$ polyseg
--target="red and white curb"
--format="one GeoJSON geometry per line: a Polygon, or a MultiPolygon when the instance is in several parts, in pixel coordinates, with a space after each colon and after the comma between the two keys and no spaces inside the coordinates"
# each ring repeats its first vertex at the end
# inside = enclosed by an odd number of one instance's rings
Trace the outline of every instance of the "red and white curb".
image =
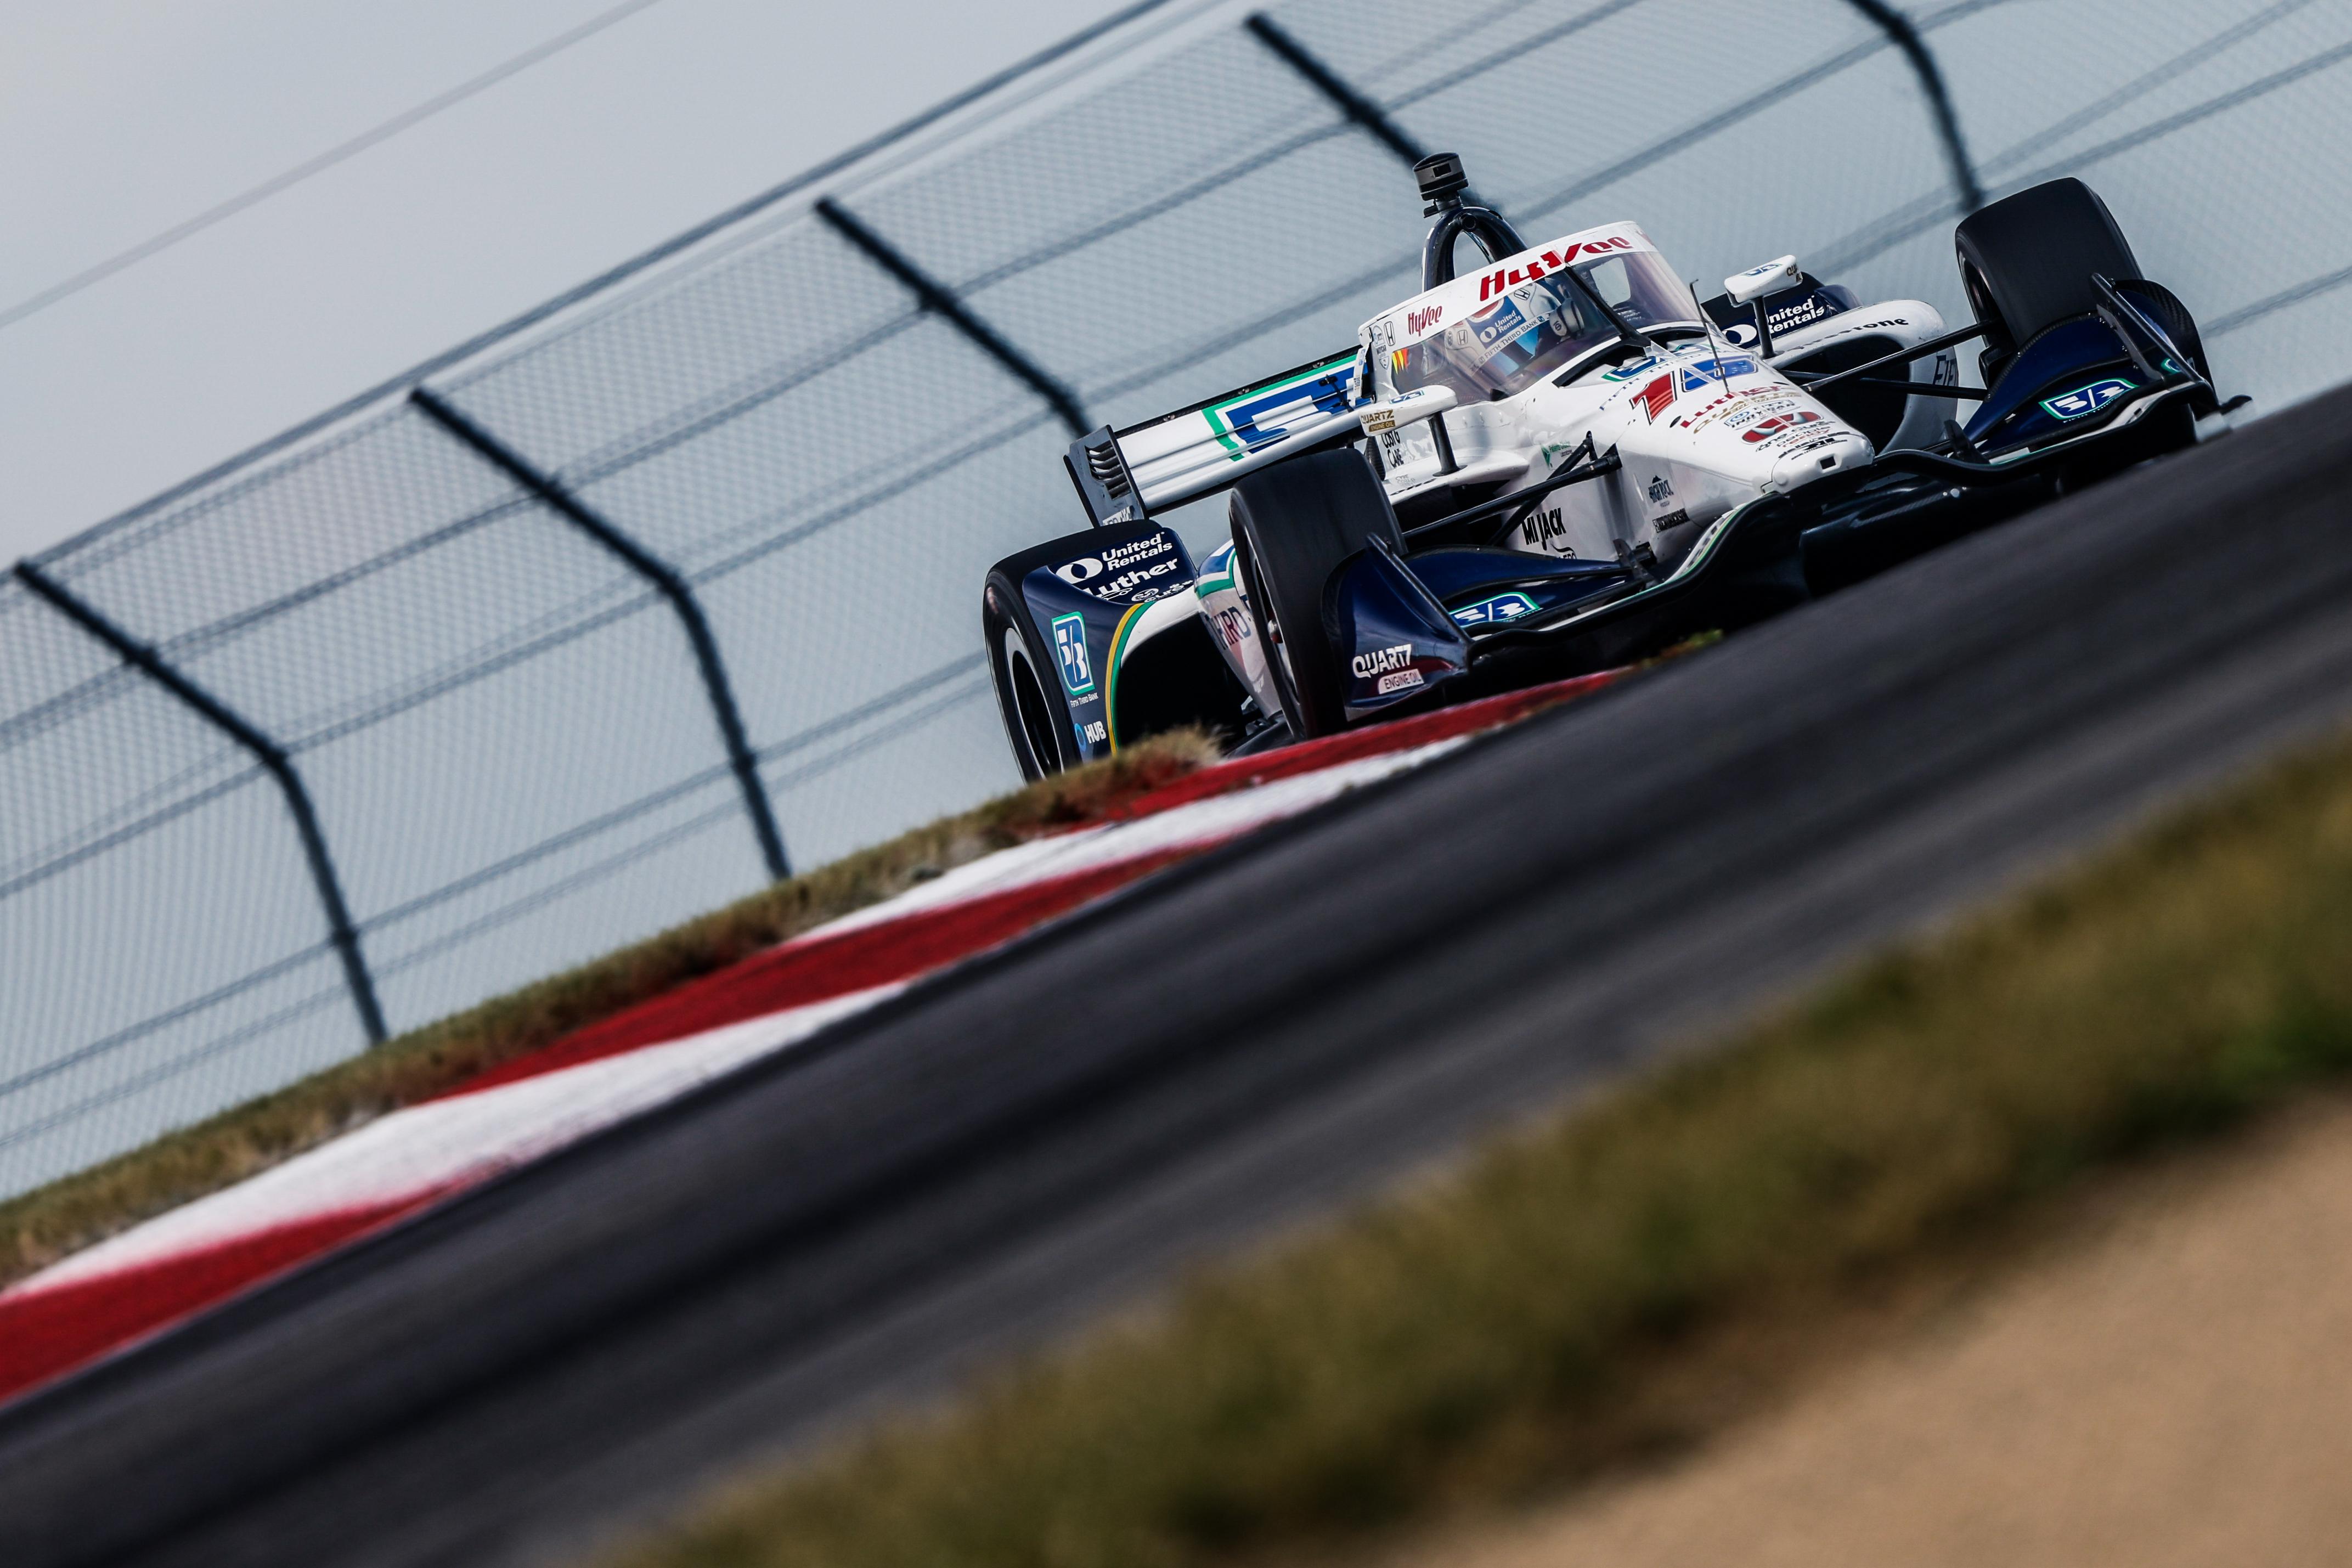
{"type": "Polygon", "coordinates": [[[999,851],[573,1034],[430,1100],[387,1114],[341,1138],[93,1246],[0,1293],[0,1401],[52,1380],[368,1233],[807,1038],[924,976],[996,947],[1165,867],[1461,746],[1469,735],[1607,683],[1613,671],[1210,767],[1133,802],[1118,818],[999,851]]]}

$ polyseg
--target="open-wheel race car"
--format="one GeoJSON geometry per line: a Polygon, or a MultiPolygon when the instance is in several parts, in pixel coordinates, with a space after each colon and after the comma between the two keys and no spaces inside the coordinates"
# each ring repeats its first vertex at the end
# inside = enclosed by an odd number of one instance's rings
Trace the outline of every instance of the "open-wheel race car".
{"type": "Polygon", "coordinates": [[[1429,228],[1421,291],[1362,325],[1356,348],[1127,429],[1100,428],[1074,444],[1066,460],[1092,528],[1009,556],[987,574],[982,623],[1007,735],[1024,776],[1037,778],[1183,723],[1207,725],[1237,749],[1254,749],[1499,689],[1625,663],[1700,632],[1746,626],[2197,438],[2197,419],[2221,411],[2194,321],[2170,291],[2146,279],[2104,202],[2077,179],[2053,180],[1981,208],[1958,225],[1955,248],[1974,324],[1954,331],[1917,300],[1865,304],[1785,257],[1726,279],[1724,294],[1702,302],[1632,221],[1600,225],[1531,247],[1495,211],[1468,202],[1461,160],[1443,153],[1417,166],[1429,228]],[[1228,490],[1232,536],[1197,563],[1157,514],[1228,490]],[[1955,349],[1979,339],[1981,389],[1961,386],[1955,349]],[[1454,276],[1455,250],[1465,240],[1486,258],[1475,275],[1454,276]]]}

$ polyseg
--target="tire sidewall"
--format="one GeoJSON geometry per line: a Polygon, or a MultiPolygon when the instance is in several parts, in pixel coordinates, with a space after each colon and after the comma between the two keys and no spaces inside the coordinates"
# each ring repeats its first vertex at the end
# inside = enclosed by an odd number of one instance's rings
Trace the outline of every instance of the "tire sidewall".
{"type": "Polygon", "coordinates": [[[1073,718],[1058,679],[1046,679],[1056,668],[1032,618],[1021,589],[1004,572],[990,573],[983,598],[983,637],[1007,743],[1024,779],[1029,782],[1075,766],[1073,718]],[[1025,654],[1027,690],[1019,658],[1025,654]]]}

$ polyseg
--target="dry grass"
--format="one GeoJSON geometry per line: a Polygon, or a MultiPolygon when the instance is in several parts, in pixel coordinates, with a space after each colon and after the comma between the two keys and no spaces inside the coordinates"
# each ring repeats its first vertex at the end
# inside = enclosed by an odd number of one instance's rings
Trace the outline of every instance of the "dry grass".
{"type": "Polygon", "coordinates": [[[824,922],[897,894],[920,879],[1010,845],[1107,816],[1127,801],[1214,761],[1216,750],[1203,734],[1189,731],[1154,737],[1116,757],[1033,785],[788,880],[633,945],[392,1040],[378,1049],[80,1173],[0,1204],[0,1286],[157,1213],[219,1189],[393,1110],[421,1100],[586,1026],[824,922]]]}
{"type": "Polygon", "coordinates": [[[625,1555],[630,1568],[742,1568],[785,1564],[1169,1568],[1240,1558],[1360,1562],[1376,1531],[1435,1510],[1553,1490],[1693,1436],[1711,1419],[1706,1384],[1760,1376],[1860,1292],[2007,1233],[2081,1174],[2199,1135],[2352,1065],[2352,742],[2295,760],[1940,938],[1877,959],[1712,1050],[1485,1152],[1458,1177],[1378,1205],[1325,1234],[1192,1279],[1163,1311],[999,1374],[940,1414],[895,1422],[803,1468],[740,1487],[678,1531],[625,1555]]]}

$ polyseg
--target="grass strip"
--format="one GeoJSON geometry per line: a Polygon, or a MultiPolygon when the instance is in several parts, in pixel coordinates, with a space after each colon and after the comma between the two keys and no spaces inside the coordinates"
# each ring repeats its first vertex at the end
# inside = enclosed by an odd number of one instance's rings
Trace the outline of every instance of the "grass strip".
{"type": "Polygon", "coordinates": [[[1956,928],[1872,960],[1726,1041],[1477,1153],[1464,1169],[1319,1233],[1193,1278],[1161,1309],[992,1376],[940,1413],[900,1418],[800,1466],[740,1485],[671,1532],[620,1554],[627,1568],[749,1568],[757,1565],[1177,1568],[1234,1557],[1358,1561],[1376,1528],[1564,1486],[1655,1449],[1664,1419],[1692,1421],[1688,1352],[1734,1343],[1710,1374],[1737,1380],[1740,1323],[1823,1302],[1996,1237],[2085,1173],[2209,1132],[2352,1064],[2352,740],[2298,756],[1956,928]]]}
{"type": "Polygon", "coordinates": [[[1128,802],[1216,760],[1216,747],[1200,731],[1180,731],[1151,738],[1108,759],[1034,784],[787,880],[636,943],[404,1035],[356,1058],[97,1165],[0,1203],[0,1287],[139,1221],[231,1184],[391,1110],[422,1100],[590,1025],[828,921],[887,899],[926,879],[998,849],[1113,816],[1128,802]]]}

